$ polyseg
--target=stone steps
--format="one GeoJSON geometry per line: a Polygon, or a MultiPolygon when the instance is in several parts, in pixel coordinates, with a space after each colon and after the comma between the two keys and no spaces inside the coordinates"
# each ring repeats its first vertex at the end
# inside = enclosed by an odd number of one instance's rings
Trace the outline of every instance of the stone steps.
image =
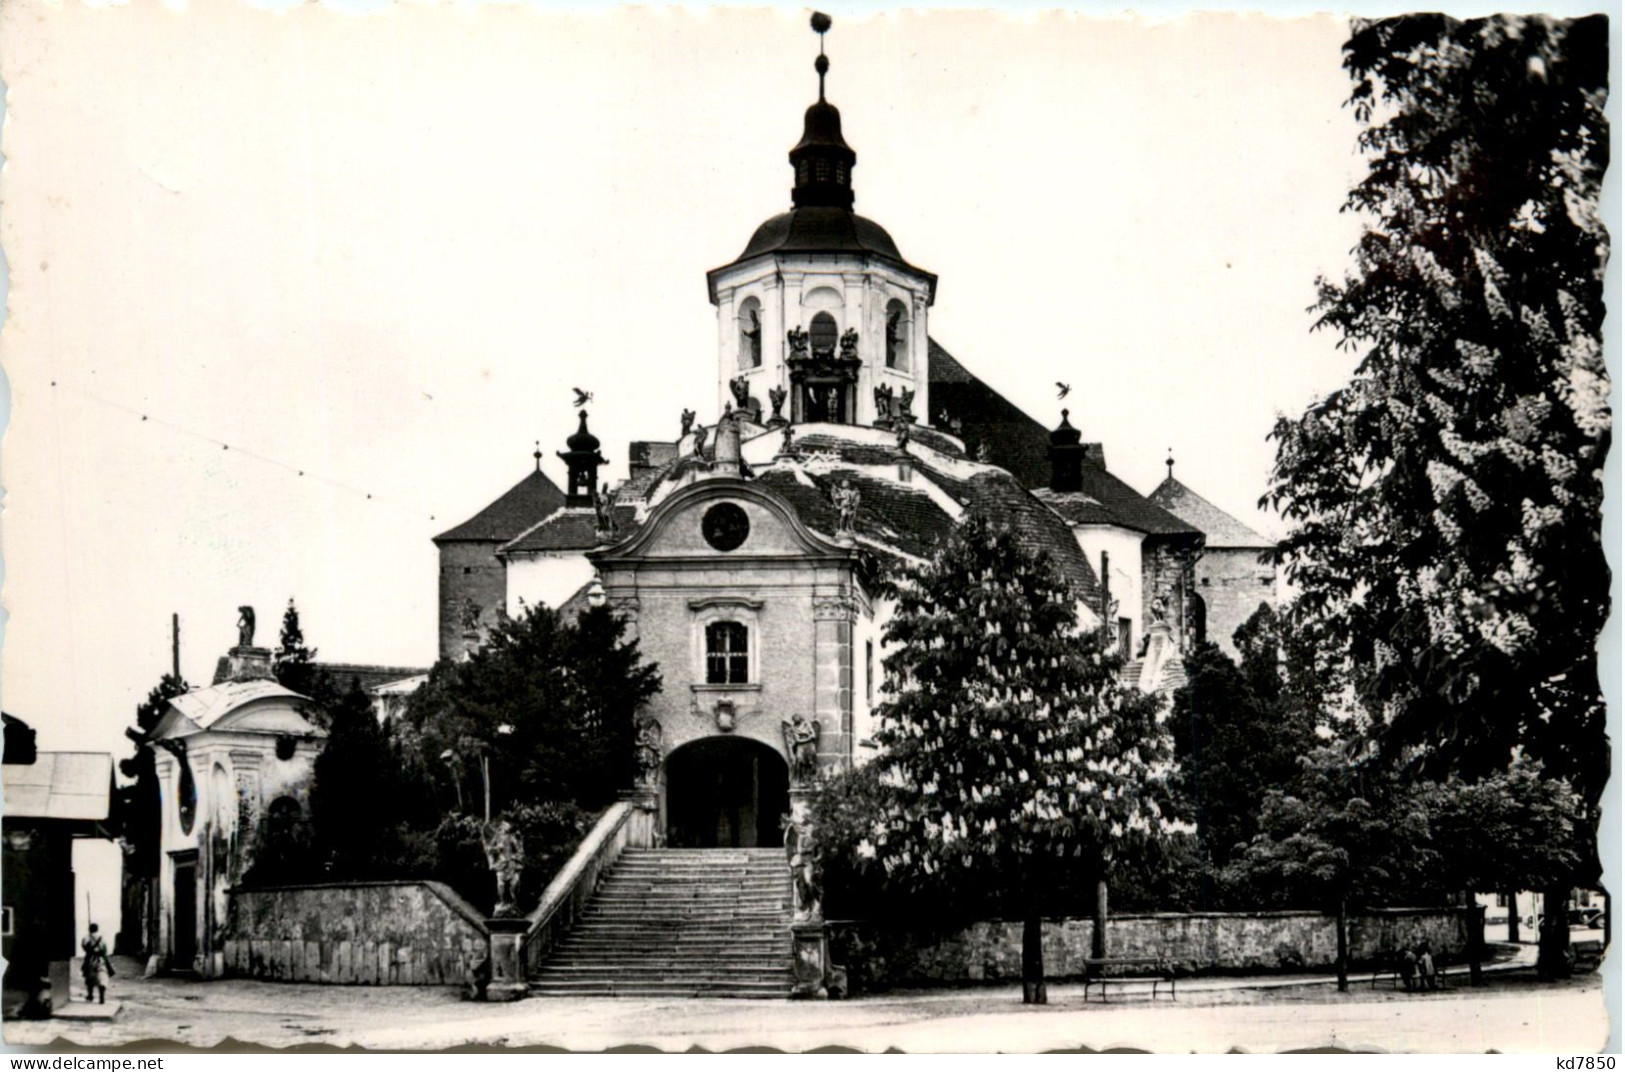
{"type": "Polygon", "coordinates": [[[575,927],[531,980],[531,992],[542,995],[681,997],[785,998],[791,988],[790,882],[782,849],[716,850],[627,849],[611,869],[575,927]]]}

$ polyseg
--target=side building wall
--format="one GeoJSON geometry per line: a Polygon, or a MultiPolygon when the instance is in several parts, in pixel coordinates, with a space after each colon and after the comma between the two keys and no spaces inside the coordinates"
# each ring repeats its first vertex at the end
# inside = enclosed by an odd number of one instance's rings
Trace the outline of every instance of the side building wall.
{"type": "Polygon", "coordinates": [[[498,610],[505,605],[506,595],[505,568],[495,553],[501,543],[494,541],[448,541],[439,544],[439,657],[458,657],[465,648],[465,608],[471,600],[481,608],[481,625],[487,628],[496,623],[498,610]]]}
{"type": "Polygon", "coordinates": [[[1206,637],[1234,658],[1239,656],[1233,640],[1234,632],[1255,613],[1261,604],[1276,605],[1276,568],[1259,560],[1264,548],[1211,548],[1205,550],[1195,566],[1195,590],[1206,605],[1206,637]]]}

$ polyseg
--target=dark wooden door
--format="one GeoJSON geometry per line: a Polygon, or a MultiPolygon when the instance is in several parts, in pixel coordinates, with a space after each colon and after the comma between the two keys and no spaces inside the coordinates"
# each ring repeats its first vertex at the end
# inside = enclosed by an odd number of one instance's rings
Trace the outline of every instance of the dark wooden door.
{"type": "Polygon", "coordinates": [[[193,967],[197,951],[197,856],[193,853],[175,858],[172,936],[172,955],[170,967],[177,970],[189,970],[193,967]]]}

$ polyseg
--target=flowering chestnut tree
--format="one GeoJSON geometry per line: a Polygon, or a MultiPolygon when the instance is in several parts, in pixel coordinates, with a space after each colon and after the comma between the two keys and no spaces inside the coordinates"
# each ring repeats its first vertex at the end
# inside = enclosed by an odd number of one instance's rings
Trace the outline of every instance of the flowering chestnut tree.
{"type": "Polygon", "coordinates": [[[883,804],[873,826],[873,854],[894,880],[937,884],[956,875],[999,889],[1023,919],[1023,997],[1025,1003],[1044,1003],[1040,902],[1045,885],[1068,870],[1103,868],[1116,841],[1160,828],[1168,817],[1171,744],[1161,722],[1161,699],[1123,686],[1101,635],[1080,625],[1079,599],[1042,553],[1028,549],[1013,532],[972,514],[926,563],[898,578],[896,610],[885,633],[892,652],[884,662],[894,697],[879,707],[883,804]]]}

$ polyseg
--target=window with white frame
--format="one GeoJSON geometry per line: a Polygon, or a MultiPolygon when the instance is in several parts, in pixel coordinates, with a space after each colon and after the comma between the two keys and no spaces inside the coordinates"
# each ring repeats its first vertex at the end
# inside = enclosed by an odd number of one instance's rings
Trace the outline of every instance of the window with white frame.
{"type": "Polygon", "coordinates": [[[706,683],[715,685],[744,684],[749,683],[749,631],[746,625],[738,621],[722,620],[706,624],[705,631],[706,683]]]}

